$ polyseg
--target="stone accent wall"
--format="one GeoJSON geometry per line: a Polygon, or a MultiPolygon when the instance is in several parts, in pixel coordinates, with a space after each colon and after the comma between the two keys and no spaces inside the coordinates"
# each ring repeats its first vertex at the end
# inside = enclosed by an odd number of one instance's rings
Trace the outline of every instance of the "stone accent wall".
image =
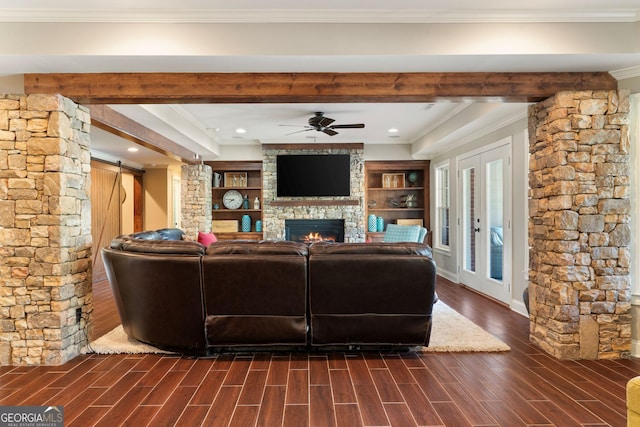
{"type": "Polygon", "coordinates": [[[529,224],[530,268],[530,340],[547,352],[561,359],[605,359],[629,356],[631,340],[630,282],[629,271],[631,234],[630,223],[629,91],[582,91],[577,92],[564,92],[529,108],[530,159],[529,178],[530,183],[529,224]]]}
{"type": "Polygon", "coordinates": [[[181,227],[190,239],[196,240],[198,231],[210,232],[212,224],[212,170],[210,166],[202,164],[196,165],[183,165],[181,171],[181,227]]]}
{"type": "Polygon", "coordinates": [[[60,365],[78,355],[82,346],[86,346],[92,305],[91,282],[91,251],[90,164],[89,140],[90,120],[88,110],[59,95],[0,95],[0,365],[60,365]],[[79,322],[76,317],[78,310],[82,316],[79,322]]]}
{"type": "Polygon", "coordinates": [[[364,242],[365,238],[364,197],[364,158],[363,149],[336,148],[320,149],[294,149],[273,149],[267,145],[263,145],[263,221],[264,239],[280,240],[284,239],[285,230],[284,223],[285,219],[345,219],[345,242],[364,242]],[[351,195],[347,197],[317,197],[295,198],[281,198],[277,200],[309,200],[336,200],[353,199],[358,200],[358,205],[300,206],[272,206],[270,202],[276,199],[277,182],[276,165],[276,157],[280,154],[350,154],[351,160],[351,195]]]}

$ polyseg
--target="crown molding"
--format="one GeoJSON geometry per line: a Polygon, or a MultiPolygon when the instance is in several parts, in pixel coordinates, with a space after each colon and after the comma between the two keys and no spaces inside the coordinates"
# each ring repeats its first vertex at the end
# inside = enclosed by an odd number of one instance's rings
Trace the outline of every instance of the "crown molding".
{"type": "Polygon", "coordinates": [[[215,10],[211,9],[137,10],[120,8],[116,9],[25,9],[6,8],[0,10],[0,22],[20,22],[43,23],[69,22],[114,23],[484,23],[540,23],[544,22],[591,23],[620,22],[640,22],[640,9],[615,9],[591,11],[585,10],[506,10],[498,11],[476,10],[398,10],[388,9],[366,10],[344,9],[316,9],[299,10],[281,9],[233,9],[215,10]]]}
{"type": "Polygon", "coordinates": [[[627,68],[618,70],[610,71],[610,74],[617,80],[621,80],[638,77],[640,76],[640,66],[635,66],[627,68]]]}

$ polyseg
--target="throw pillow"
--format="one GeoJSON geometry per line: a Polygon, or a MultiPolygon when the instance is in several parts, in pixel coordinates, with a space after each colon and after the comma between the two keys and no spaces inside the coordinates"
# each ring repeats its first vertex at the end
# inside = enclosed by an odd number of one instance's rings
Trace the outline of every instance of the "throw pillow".
{"type": "Polygon", "coordinates": [[[421,227],[418,225],[403,225],[389,224],[383,238],[383,242],[418,242],[421,227]]]}
{"type": "Polygon", "coordinates": [[[209,233],[199,232],[197,241],[203,245],[208,246],[212,243],[217,242],[217,238],[214,233],[209,233]]]}

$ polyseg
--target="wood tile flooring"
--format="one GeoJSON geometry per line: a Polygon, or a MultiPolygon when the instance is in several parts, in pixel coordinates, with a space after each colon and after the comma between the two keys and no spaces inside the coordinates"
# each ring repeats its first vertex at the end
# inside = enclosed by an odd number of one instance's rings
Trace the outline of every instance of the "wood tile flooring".
{"type": "MultiPolygon", "coordinates": [[[[625,426],[625,383],[640,372],[640,360],[594,361],[558,361],[529,344],[527,319],[469,290],[440,278],[437,291],[443,301],[511,345],[512,351],[505,353],[402,353],[398,354],[362,353],[220,355],[216,357],[197,359],[151,355],[80,356],[60,367],[0,367],[0,405],[64,405],[65,426],[117,425],[186,426],[403,426],[625,426]]],[[[95,336],[114,328],[119,321],[107,285],[99,283],[95,285],[95,336]]]]}

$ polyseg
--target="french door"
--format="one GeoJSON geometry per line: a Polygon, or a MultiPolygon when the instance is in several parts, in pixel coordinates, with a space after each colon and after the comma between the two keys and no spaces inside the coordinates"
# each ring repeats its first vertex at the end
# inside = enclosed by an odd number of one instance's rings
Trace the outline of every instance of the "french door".
{"type": "Polygon", "coordinates": [[[510,158],[511,146],[510,142],[483,152],[459,159],[458,164],[460,193],[459,230],[459,276],[460,282],[478,291],[508,304],[511,299],[511,182],[510,158]]]}

